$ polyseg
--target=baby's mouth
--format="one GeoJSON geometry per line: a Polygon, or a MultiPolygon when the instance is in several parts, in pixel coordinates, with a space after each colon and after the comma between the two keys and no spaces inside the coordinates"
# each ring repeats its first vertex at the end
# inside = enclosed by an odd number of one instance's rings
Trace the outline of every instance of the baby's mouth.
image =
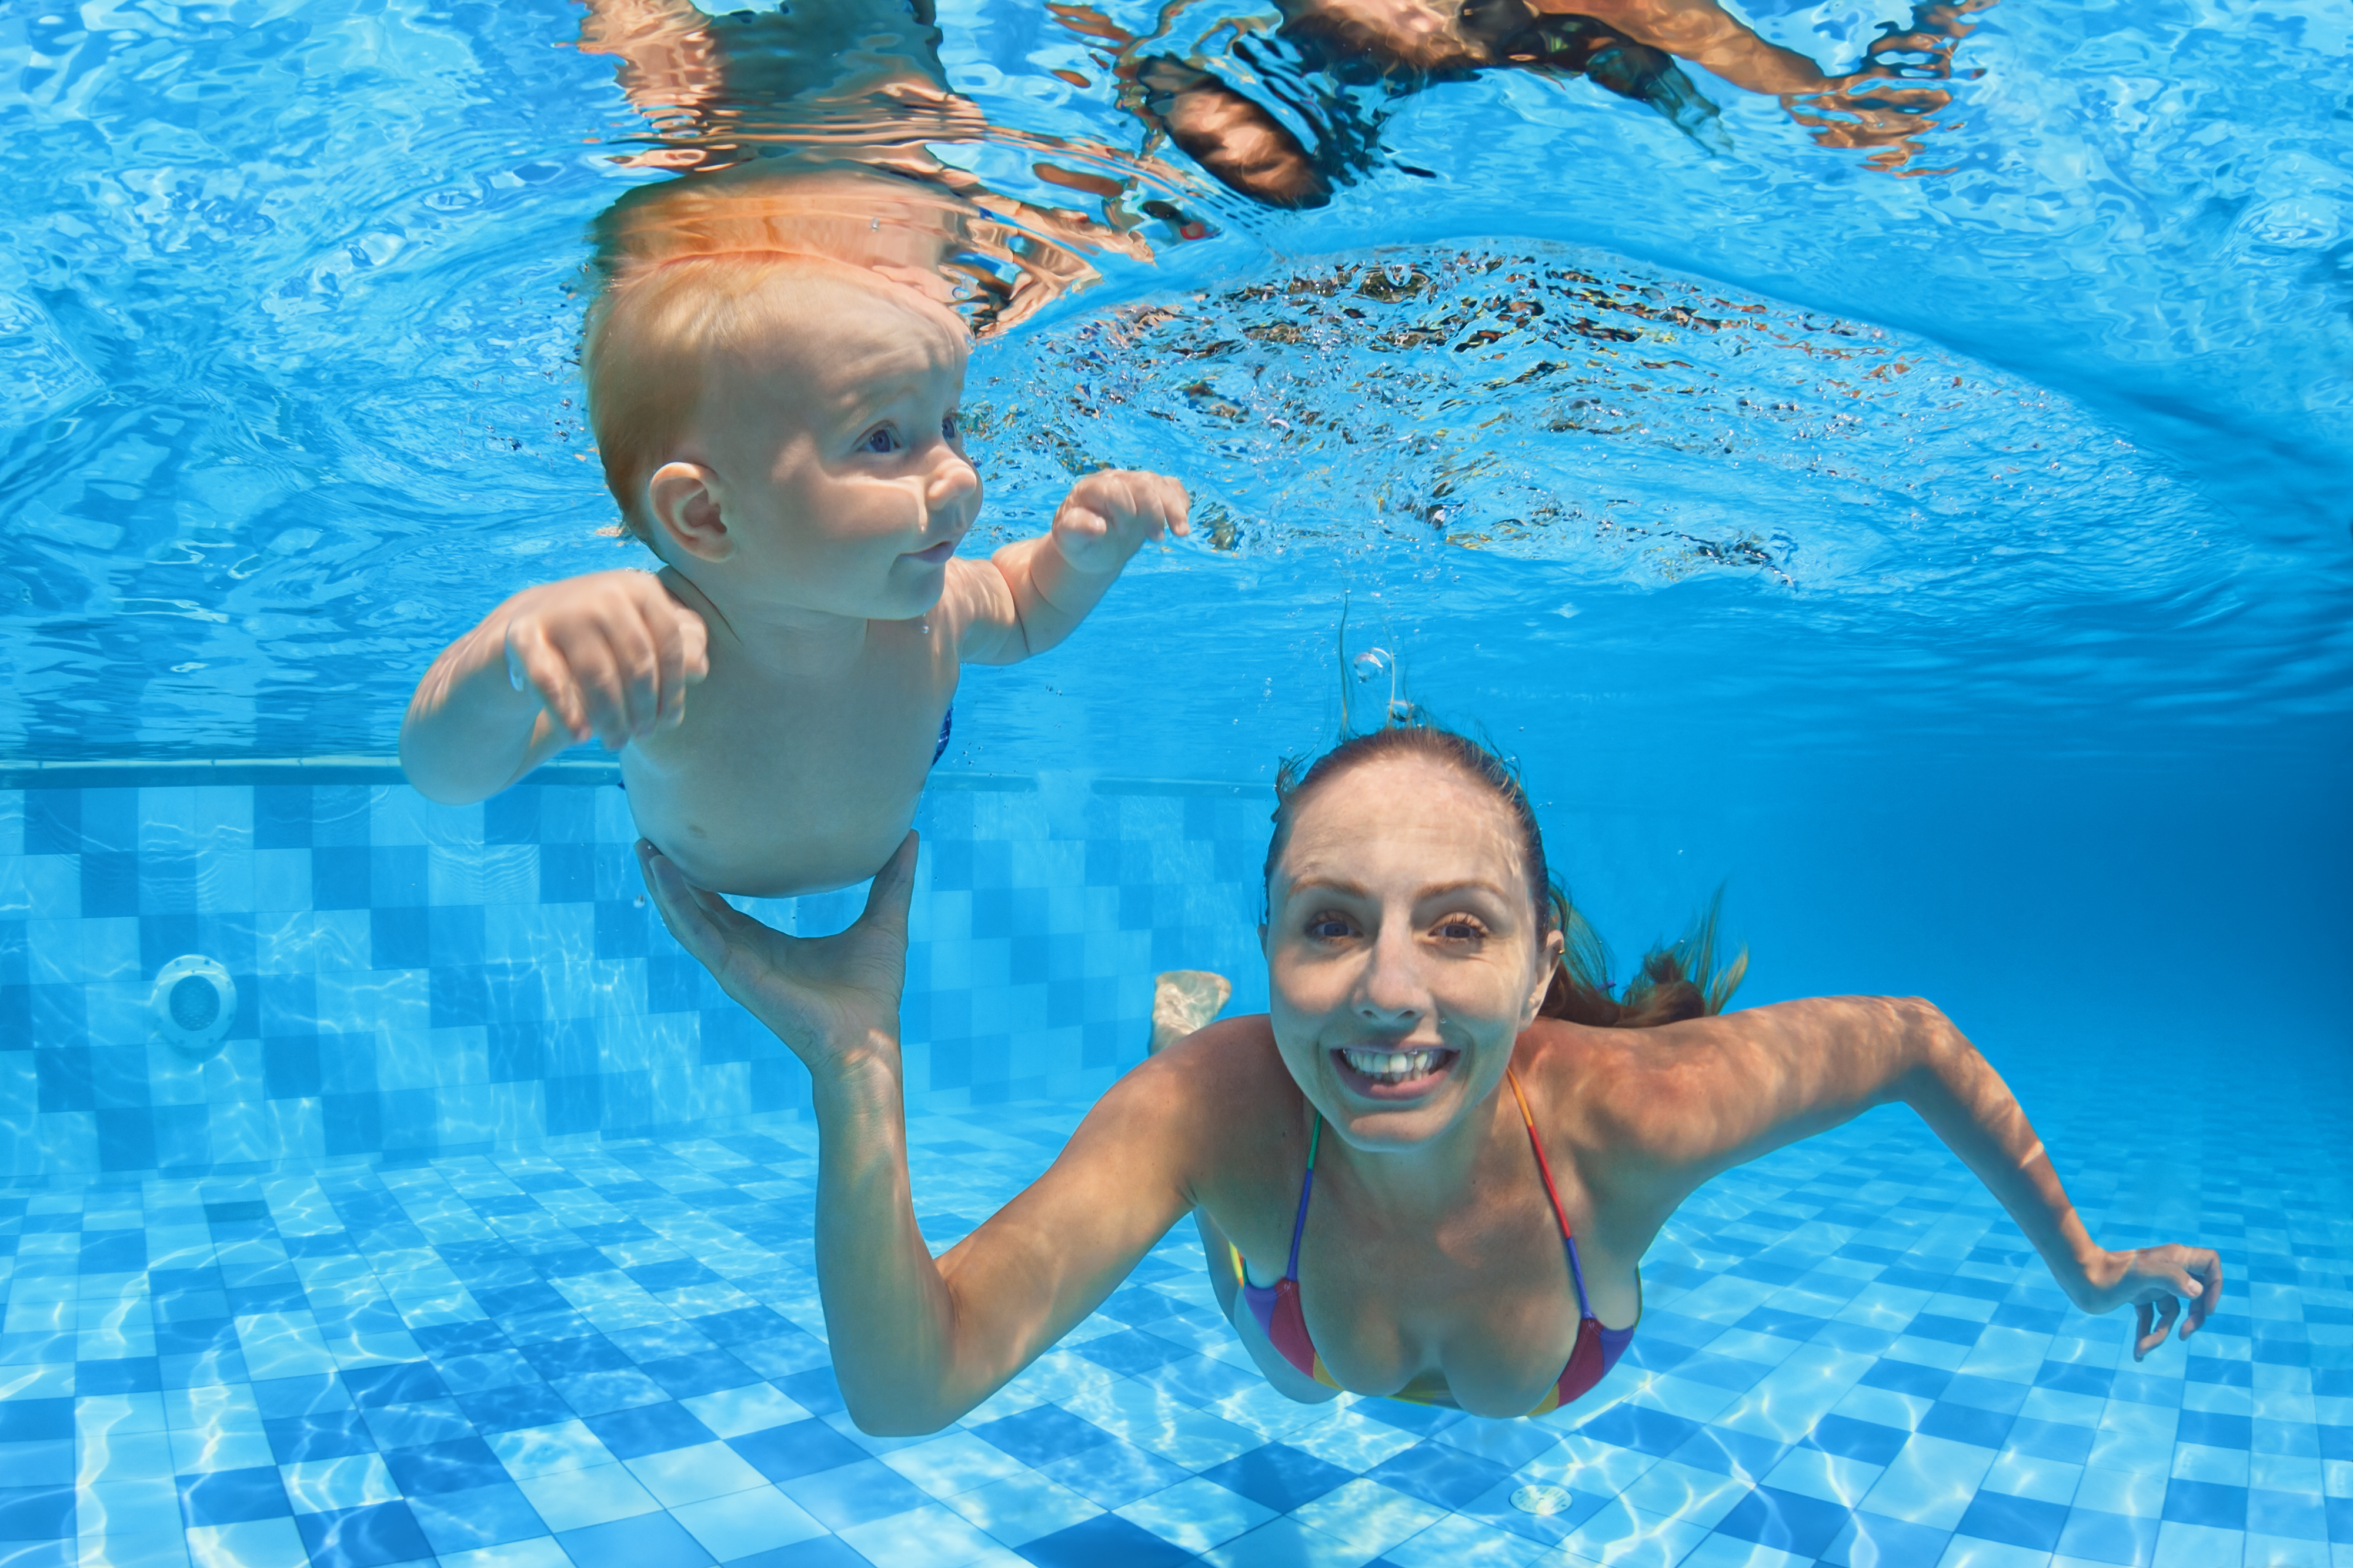
{"type": "Polygon", "coordinates": [[[921,551],[910,552],[911,558],[929,563],[940,563],[951,557],[956,547],[956,540],[951,539],[940,542],[921,551]]]}
{"type": "Polygon", "coordinates": [[[1337,1047],[1333,1053],[1345,1079],[1360,1092],[1377,1099],[1403,1099],[1417,1097],[1432,1088],[1459,1058],[1460,1052],[1452,1047],[1337,1047]]]}

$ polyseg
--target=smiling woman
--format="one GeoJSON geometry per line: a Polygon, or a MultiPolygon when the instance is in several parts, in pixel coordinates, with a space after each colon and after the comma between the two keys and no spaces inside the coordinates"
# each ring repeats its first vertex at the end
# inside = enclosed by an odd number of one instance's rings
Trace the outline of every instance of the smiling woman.
{"type": "Polygon", "coordinates": [[[979,1404],[1088,1315],[1187,1211],[1198,1216],[1219,1300],[1268,1381],[1302,1402],[1345,1391],[1454,1405],[1478,1415],[1542,1414],[1588,1391],[1624,1348],[1641,1309],[1638,1260],[1682,1201],[1722,1171],[1893,1100],[1910,1104],[2006,1206],[2073,1300],[2087,1312],[2137,1306],[2136,1356],[2204,1321],[2222,1288],[2215,1253],[2178,1244],[2111,1253],[2093,1242],[2010,1089],[1936,1008],[1918,999],[1823,997],[1628,1030],[1541,1016],[1563,953],[1533,815],[1506,767],[1469,741],[1410,725],[1346,741],[1285,795],[1269,858],[1265,929],[1271,1013],[1218,1022],[1158,1053],[1105,1093],[1048,1173],[936,1260],[916,1227],[906,1159],[897,1021],[916,847],[912,835],[877,879],[860,922],[836,938],[791,939],[694,889],[649,845],[639,849],[664,919],[687,949],[809,1066],[821,1141],[817,1243],[823,1300],[841,1393],[860,1426],[885,1435],[935,1431],[979,1404]]]}

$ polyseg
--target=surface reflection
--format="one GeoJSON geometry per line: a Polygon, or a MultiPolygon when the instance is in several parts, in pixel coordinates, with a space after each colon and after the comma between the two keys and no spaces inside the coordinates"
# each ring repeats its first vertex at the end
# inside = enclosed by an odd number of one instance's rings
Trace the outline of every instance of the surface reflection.
{"type": "Polygon", "coordinates": [[[948,85],[931,1],[818,0],[783,10],[707,15],[685,0],[592,0],[579,39],[583,52],[616,57],[619,84],[651,125],[640,149],[618,160],[635,167],[677,169],[686,177],[636,188],[598,220],[596,262],[607,282],[690,256],[754,250],[812,254],[862,266],[962,310],[977,334],[1008,327],[1097,273],[1088,257],[1105,250],[1149,262],[1153,245],[1206,236],[1209,226],[1180,205],[1181,176],[1098,146],[991,125],[978,106],[948,85]],[[929,145],[995,142],[1044,155],[1031,170],[1044,183],[1092,200],[1094,211],[1036,205],[998,190],[933,153],[929,145]]]}
{"type": "Polygon", "coordinates": [[[1497,69],[1526,70],[1556,79],[1582,76],[1613,94],[1648,106],[1713,152],[1729,149],[1717,109],[1676,62],[1691,61],[1739,89],[1777,97],[1820,145],[1872,149],[1871,167],[1907,173],[1936,113],[1949,106],[1954,51],[1992,0],[1919,3],[1907,23],[1886,23],[1855,69],[1830,75],[1810,56],[1768,41],[1711,0],[1278,0],[1280,23],[1222,17],[1188,51],[1173,46],[1182,5],[1171,6],[1152,36],[1137,37],[1092,6],[1050,4],[1048,10],[1097,49],[1096,58],[1121,84],[1121,102],[1159,138],[1173,142],[1229,189],[1270,207],[1314,208],[1385,163],[1426,178],[1430,172],[1382,157],[1378,133],[1398,101],[1426,88],[1497,69]]]}

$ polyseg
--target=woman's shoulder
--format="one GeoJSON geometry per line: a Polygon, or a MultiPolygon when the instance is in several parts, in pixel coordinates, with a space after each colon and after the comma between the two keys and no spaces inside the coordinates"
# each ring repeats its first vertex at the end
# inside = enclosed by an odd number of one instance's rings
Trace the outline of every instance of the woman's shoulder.
{"type": "Polygon", "coordinates": [[[1221,1144],[1232,1139],[1250,1139],[1261,1129],[1289,1126],[1298,1121],[1301,1094],[1281,1058],[1268,1016],[1260,1014],[1217,1020],[1152,1056],[1122,1079],[1116,1092],[1149,1106],[1155,1115],[1191,1122],[1208,1142],[1221,1144]]]}

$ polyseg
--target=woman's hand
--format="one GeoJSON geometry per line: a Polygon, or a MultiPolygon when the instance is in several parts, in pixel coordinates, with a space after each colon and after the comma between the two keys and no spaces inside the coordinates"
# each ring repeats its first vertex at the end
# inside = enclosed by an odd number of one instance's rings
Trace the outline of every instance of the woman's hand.
{"type": "Polygon", "coordinates": [[[863,913],[850,928],[832,937],[805,940],[784,934],[736,910],[716,894],[693,887],[667,858],[642,838],[636,845],[647,882],[667,927],[685,949],[712,973],[727,994],[757,1017],[805,1062],[820,1086],[860,1058],[883,1058],[897,1070],[899,1011],[903,986],[907,918],[917,854],[917,836],[912,831],[873,879],[863,913]]]}
{"type": "Polygon", "coordinates": [[[2135,1359],[2137,1363],[2165,1342],[2178,1317],[2182,1319],[2179,1336],[2185,1340],[2211,1315],[2222,1292],[2222,1278],[2218,1255],[2210,1249],[2169,1244],[2142,1249],[2103,1253],[2087,1269],[2086,1290],[2078,1303],[2087,1313],[2099,1314],[2130,1302],[2137,1310],[2135,1359]],[[2181,1302],[2189,1301],[2187,1318],[2182,1318],[2181,1302]]]}

